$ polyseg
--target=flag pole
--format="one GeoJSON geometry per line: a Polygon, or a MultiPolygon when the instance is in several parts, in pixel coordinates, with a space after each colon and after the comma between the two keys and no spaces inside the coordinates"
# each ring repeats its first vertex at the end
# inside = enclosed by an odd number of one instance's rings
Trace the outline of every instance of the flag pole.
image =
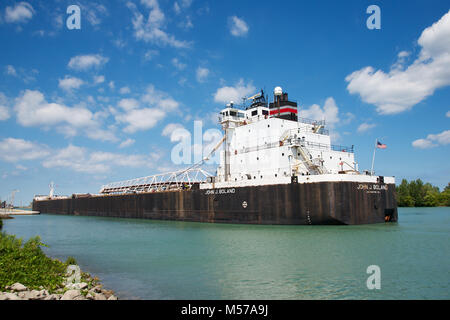
{"type": "Polygon", "coordinates": [[[374,149],[372,163],[371,170],[371,174],[372,176],[374,172],[373,171],[374,164],[375,154],[377,147],[377,141],[378,141],[376,138],[374,149]]]}

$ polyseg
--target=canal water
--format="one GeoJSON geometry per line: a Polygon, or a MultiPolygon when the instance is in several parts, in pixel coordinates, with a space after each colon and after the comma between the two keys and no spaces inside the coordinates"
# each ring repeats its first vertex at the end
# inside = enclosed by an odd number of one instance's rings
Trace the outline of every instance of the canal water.
{"type": "Polygon", "coordinates": [[[120,299],[450,299],[450,208],[399,208],[399,223],[355,226],[273,226],[218,224],[54,215],[20,216],[4,221],[3,231],[25,239],[39,235],[44,243],[50,246],[43,250],[50,256],[64,260],[69,256],[74,256],[82,269],[100,278],[106,288],[114,290],[120,299]],[[366,283],[369,276],[366,269],[373,264],[380,268],[380,289],[369,290],[366,283]]]}

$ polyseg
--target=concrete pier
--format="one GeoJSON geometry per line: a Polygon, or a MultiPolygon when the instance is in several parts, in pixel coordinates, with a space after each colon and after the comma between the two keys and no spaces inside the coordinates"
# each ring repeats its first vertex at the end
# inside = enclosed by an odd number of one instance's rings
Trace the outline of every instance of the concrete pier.
{"type": "Polygon", "coordinates": [[[4,209],[0,209],[0,217],[16,215],[35,215],[40,214],[40,211],[24,210],[5,208],[7,209],[2,208],[4,209]]]}

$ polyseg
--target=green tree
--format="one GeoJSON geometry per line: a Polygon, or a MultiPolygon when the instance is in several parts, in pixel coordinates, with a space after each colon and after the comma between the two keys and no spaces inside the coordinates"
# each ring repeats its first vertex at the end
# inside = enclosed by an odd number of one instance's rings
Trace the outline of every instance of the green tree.
{"type": "Polygon", "coordinates": [[[397,200],[398,206],[403,207],[421,207],[425,206],[429,207],[442,206],[450,206],[450,182],[442,192],[440,192],[439,188],[428,183],[423,183],[421,179],[413,180],[409,182],[405,179],[403,179],[400,185],[396,186],[397,200]]]}
{"type": "Polygon", "coordinates": [[[407,180],[403,179],[401,183],[396,189],[397,197],[397,201],[399,206],[404,207],[414,206],[414,201],[411,196],[410,198],[409,189],[409,184],[407,180]]]}

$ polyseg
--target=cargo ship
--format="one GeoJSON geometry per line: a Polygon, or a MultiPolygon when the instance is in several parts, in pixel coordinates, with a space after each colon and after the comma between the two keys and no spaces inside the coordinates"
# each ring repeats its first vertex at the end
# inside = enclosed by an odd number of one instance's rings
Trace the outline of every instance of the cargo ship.
{"type": "Polygon", "coordinates": [[[238,106],[231,102],[219,113],[219,121],[224,133],[222,139],[212,152],[199,163],[183,170],[112,183],[102,186],[98,194],[75,194],[65,197],[53,195],[53,190],[49,196],[34,196],[33,210],[53,214],[168,220],[219,223],[305,225],[351,225],[394,222],[398,220],[394,177],[376,175],[371,171],[359,172],[353,147],[333,145],[324,120],[315,120],[300,118],[297,102],[289,100],[288,94],[276,86],[272,102],[263,91],[245,99],[243,105],[238,106]],[[216,174],[212,175],[202,169],[202,165],[217,150],[220,159],[216,174]]]}

